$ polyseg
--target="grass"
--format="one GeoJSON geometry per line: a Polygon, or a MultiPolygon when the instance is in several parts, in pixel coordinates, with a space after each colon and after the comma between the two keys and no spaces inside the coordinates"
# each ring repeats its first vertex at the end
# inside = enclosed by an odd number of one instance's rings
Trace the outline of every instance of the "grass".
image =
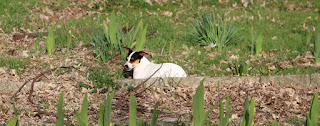
{"type": "Polygon", "coordinates": [[[94,67],[90,70],[88,80],[92,81],[94,83],[94,87],[91,87],[87,85],[82,83],[80,86],[88,88],[92,88],[94,89],[93,92],[97,92],[97,90],[102,90],[102,92],[106,92],[107,91],[113,87],[115,86],[115,84],[114,79],[115,81],[114,75],[110,75],[110,70],[106,69],[103,69],[94,67]]]}
{"type": "MultiPolygon", "coordinates": [[[[233,0],[227,2],[207,1],[209,0],[187,2],[181,1],[173,3],[171,0],[166,4],[160,5],[156,3],[152,6],[143,1],[128,1],[95,2],[93,8],[85,8],[89,11],[96,11],[100,13],[61,21],[55,24],[54,33],[56,37],[55,48],[71,48],[76,47],[81,42],[89,45],[92,41],[90,38],[93,34],[102,32],[103,22],[106,22],[112,10],[107,7],[117,6],[116,12],[120,27],[133,26],[139,17],[148,25],[146,34],[156,31],[160,32],[146,38],[145,47],[149,49],[154,54],[152,59],[157,63],[166,62],[173,62],[183,66],[191,66],[183,68],[190,74],[194,74],[210,76],[226,76],[233,75],[232,71],[227,71],[230,64],[221,64],[220,61],[229,61],[230,55],[237,55],[241,61],[250,60],[253,46],[251,38],[252,34],[263,36],[262,49],[262,53],[267,53],[271,50],[276,50],[274,53],[278,62],[283,62],[294,59],[299,55],[302,55],[309,51],[314,51],[314,49],[309,47],[310,41],[310,35],[305,33],[310,32],[311,27],[320,28],[319,12],[314,9],[319,9],[320,3],[313,1],[311,6],[308,2],[301,0],[294,0],[287,3],[280,0],[271,1],[263,7],[261,1],[256,1],[245,8],[240,5],[239,1],[233,0]],[[218,49],[205,49],[201,46],[193,44],[195,40],[189,35],[193,22],[202,15],[212,14],[213,10],[215,13],[215,18],[223,17],[223,20],[232,21],[233,26],[238,29],[238,33],[241,38],[239,42],[223,47],[220,53],[216,53],[218,49]],[[289,11],[288,4],[300,5],[303,9],[310,9],[307,11],[303,11],[299,10],[289,11]],[[172,17],[161,15],[165,10],[173,13],[172,17]],[[210,68],[213,64],[222,71],[218,71],[210,68]],[[185,50],[182,45],[187,45],[190,50],[185,50]],[[72,45],[70,42],[69,30],[72,37],[72,45]],[[238,3],[236,8],[231,5],[235,3],[238,3]],[[179,55],[184,52],[188,52],[185,55],[179,55]],[[126,6],[130,3],[130,8],[126,6]],[[169,54],[172,58],[167,57],[169,54]],[[213,57],[208,56],[213,54],[213,57]],[[180,6],[181,4],[186,6],[180,6]]],[[[51,24],[47,22],[43,26],[38,16],[31,16],[23,18],[16,18],[24,15],[31,14],[28,8],[36,7],[47,7],[51,4],[45,4],[41,2],[30,0],[27,5],[25,1],[11,2],[0,2],[0,6],[4,8],[0,14],[1,17],[5,17],[2,23],[1,28],[7,33],[11,33],[17,26],[37,31],[36,28],[25,22],[33,21],[45,30],[51,24]]],[[[288,68],[282,69],[277,72],[269,71],[270,75],[293,74],[306,74],[318,72],[313,67],[301,67],[296,64],[292,68],[288,68]]],[[[249,65],[255,68],[248,75],[260,75],[259,67],[274,62],[267,59],[263,59],[263,64],[255,61],[249,65]]],[[[72,5],[69,0],[61,3],[56,4],[53,9],[60,10],[71,6],[80,7],[80,5],[72,5]]],[[[38,48],[46,48],[39,45],[35,46],[38,48]]]]}
{"type": "Polygon", "coordinates": [[[29,59],[22,59],[7,57],[0,56],[0,67],[7,67],[11,69],[15,69],[17,70],[17,74],[20,76],[25,70],[25,68],[31,63],[27,60],[29,59]]]}

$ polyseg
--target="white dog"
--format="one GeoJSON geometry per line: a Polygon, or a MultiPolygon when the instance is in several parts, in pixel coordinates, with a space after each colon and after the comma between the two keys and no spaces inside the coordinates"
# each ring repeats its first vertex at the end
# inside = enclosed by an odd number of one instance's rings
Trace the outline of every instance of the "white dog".
{"type": "Polygon", "coordinates": [[[146,55],[148,55],[148,53],[141,51],[135,52],[137,51],[133,51],[129,48],[125,47],[128,51],[127,61],[124,65],[124,70],[125,70],[129,71],[133,69],[133,79],[145,79],[151,77],[149,76],[153,76],[150,78],[158,78],[177,77],[187,77],[187,75],[185,71],[179,66],[175,64],[171,63],[155,64],[150,62],[145,56],[146,55]]]}

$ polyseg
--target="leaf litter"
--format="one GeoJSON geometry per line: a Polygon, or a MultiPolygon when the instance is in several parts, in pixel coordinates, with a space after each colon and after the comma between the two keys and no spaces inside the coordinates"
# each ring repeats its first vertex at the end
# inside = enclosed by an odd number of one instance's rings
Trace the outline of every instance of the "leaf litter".
{"type": "MultiPolygon", "coordinates": [[[[221,82],[219,92],[216,84],[205,82],[205,108],[208,109],[217,101],[219,97],[224,99],[230,93],[230,100],[231,116],[234,121],[242,118],[244,100],[247,92],[249,96],[256,99],[256,109],[255,122],[258,124],[265,124],[269,121],[276,120],[286,125],[286,120],[294,118],[299,118],[304,119],[305,115],[308,111],[312,96],[314,92],[319,91],[316,86],[309,87],[295,86],[280,86],[275,83],[261,83],[250,80],[246,80],[233,83],[227,81],[221,82]]],[[[57,120],[56,100],[57,101],[61,92],[65,91],[64,102],[64,107],[69,123],[77,123],[73,116],[73,110],[79,110],[81,106],[81,100],[88,91],[90,104],[89,105],[88,116],[90,122],[97,122],[99,109],[99,103],[102,103],[106,93],[89,93],[93,90],[79,87],[80,82],[92,84],[87,78],[81,75],[76,70],[70,73],[66,73],[59,75],[52,75],[46,76],[51,79],[41,79],[49,86],[35,90],[33,97],[34,101],[40,105],[31,104],[27,99],[28,92],[24,92],[20,93],[14,98],[14,102],[20,113],[19,120],[22,122],[28,122],[31,124],[40,123],[55,123],[57,120]]],[[[177,84],[173,83],[157,86],[152,86],[148,88],[141,88],[134,93],[136,97],[137,101],[138,118],[145,120],[150,120],[152,116],[152,111],[156,102],[159,101],[160,118],[179,118],[183,120],[190,120],[192,112],[192,97],[198,84],[191,85],[177,84]]],[[[124,123],[128,116],[129,96],[121,98],[127,91],[126,87],[115,91],[116,92],[112,107],[112,119],[114,123],[124,123]]],[[[13,116],[11,107],[13,101],[10,100],[12,93],[1,93],[0,99],[1,103],[0,120],[2,124],[7,120],[13,116]]],[[[211,120],[218,121],[219,117],[219,112],[216,108],[209,116],[211,120]]]]}

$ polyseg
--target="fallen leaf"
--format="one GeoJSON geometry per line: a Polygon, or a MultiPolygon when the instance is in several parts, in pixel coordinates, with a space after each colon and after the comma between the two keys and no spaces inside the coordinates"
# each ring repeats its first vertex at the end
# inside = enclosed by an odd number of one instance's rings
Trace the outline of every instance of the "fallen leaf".
{"type": "Polygon", "coordinates": [[[170,17],[172,17],[173,13],[168,11],[164,11],[163,10],[162,15],[170,17]]]}

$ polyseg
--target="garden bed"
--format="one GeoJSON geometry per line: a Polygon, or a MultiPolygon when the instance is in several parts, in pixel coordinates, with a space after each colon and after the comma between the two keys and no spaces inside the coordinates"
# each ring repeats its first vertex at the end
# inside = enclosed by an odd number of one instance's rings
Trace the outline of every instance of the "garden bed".
{"type": "MultiPolygon", "coordinates": [[[[244,100],[248,91],[250,98],[255,98],[256,104],[256,108],[255,123],[260,124],[266,124],[276,119],[281,124],[291,124],[300,123],[304,120],[309,108],[313,93],[318,90],[316,83],[309,85],[299,79],[300,84],[296,83],[296,79],[303,78],[303,75],[282,76],[282,78],[291,78],[292,81],[287,81],[287,84],[283,84],[279,85],[276,80],[270,79],[275,77],[268,77],[267,81],[259,81],[258,77],[226,77],[206,78],[204,82],[205,90],[205,108],[207,109],[217,102],[219,97],[225,99],[228,94],[230,95],[230,109],[231,107],[230,119],[233,125],[237,125],[242,118],[244,100]],[[219,93],[217,86],[217,81],[221,82],[220,83],[219,93]]],[[[99,104],[102,103],[106,93],[90,93],[91,90],[83,87],[79,87],[78,83],[86,78],[74,76],[78,73],[75,71],[69,74],[54,76],[50,76],[52,80],[43,80],[46,86],[36,89],[32,97],[36,104],[28,103],[28,91],[24,91],[20,93],[11,101],[10,98],[14,92],[6,93],[1,93],[1,119],[1,123],[5,123],[5,120],[13,117],[12,103],[14,102],[19,112],[19,121],[23,122],[27,122],[31,124],[36,123],[53,123],[57,122],[57,102],[60,92],[64,91],[64,105],[66,120],[70,124],[75,124],[76,121],[73,115],[73,110],[79,110],[81,106],[83,96],[87,91],[89,94],[89,107],[88,112],[89,122],[96,123],[98,118],[99,104]]],[[[144,86],[132,92],[136,96],[137,104],[138,118],[148,122],[152,117],[152,111],[156,102],[159,101],[159,123],[169,118],[175,120],[179,120],[185,123],[190,123],[192,111],[192,98],[198,85],[203,77],[192,77],[183,79],[153,79],[146,82],[144,86]]],[[[124,97],[128,90],[129,85],[137,86],[143,80],[125,80],[117,82],[122,88],[117,89],[113,100],[112,111],[112,123],[125,123],[128,119],[128,105],[129,101],[128,96],[124,97]]],[[[218,121],[219,117],[219,110],[215,109],[210,115],[210,121],[218,121]]],[[[320,76],[318,74],[309,76],[320,76]]]]}

